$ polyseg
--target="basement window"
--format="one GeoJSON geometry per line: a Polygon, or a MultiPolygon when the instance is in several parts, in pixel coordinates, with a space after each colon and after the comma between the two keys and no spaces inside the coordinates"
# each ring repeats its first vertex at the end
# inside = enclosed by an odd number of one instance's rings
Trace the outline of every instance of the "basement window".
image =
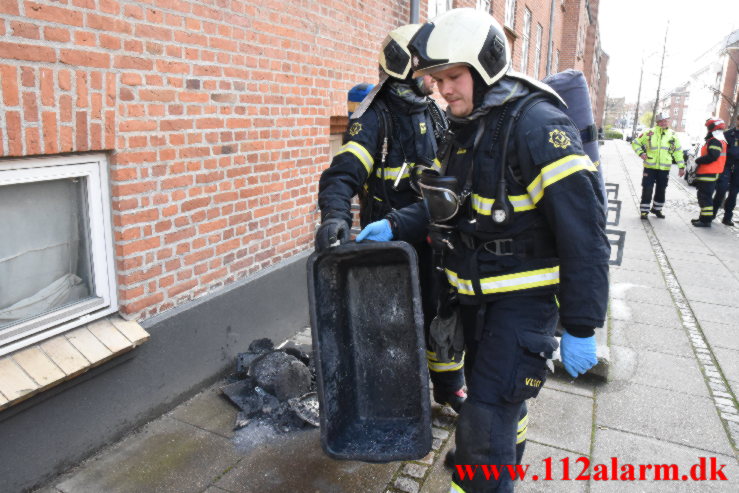
{"type": "Polygon", "coordinates": [[[106,157],[103,153],[49,158],[32,158],[0,160],[0,278],[0,356],[15,351],[117,311],[117,305],[110,214],[110,199],[106,157]]]}

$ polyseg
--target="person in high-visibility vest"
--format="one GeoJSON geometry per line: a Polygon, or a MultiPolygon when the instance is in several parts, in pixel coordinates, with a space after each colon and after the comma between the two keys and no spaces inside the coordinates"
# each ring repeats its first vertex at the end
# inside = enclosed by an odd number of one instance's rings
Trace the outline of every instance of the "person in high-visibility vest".
{"type": "Polygon", "coordinates": [[[708,130],[704,144],[701,149],[700,155],[695,161],[698,166],[696,173],[697,196],[700,209],[699,218],[690,221],[696,227],[710,227],[714,216],[713,196],[719,176],[723,173],[726,161],[726,154],[727,144],[722,131],[727,127],[722,119],[707,119],[705,124],[708,130]]]}
{"type": "Polygon", "coordinates": [[[664,113],[658,113],[655,119],[657,123],[655,127],[645,131],[632,141],[632,149],[643,159],[644,171],[642,181],[642,194],[640,206],[640,215],[642,219],[647,219],[650,211],[659,218],[665,218],[663,211],[665,200],[665,193],[669,178],[669,173],[672,165],[676,164],[679,169],[679,177],[685,176],[685,167],[681,145],[678,138],[673,131],[668,128],[668,115],[664,113]]]}

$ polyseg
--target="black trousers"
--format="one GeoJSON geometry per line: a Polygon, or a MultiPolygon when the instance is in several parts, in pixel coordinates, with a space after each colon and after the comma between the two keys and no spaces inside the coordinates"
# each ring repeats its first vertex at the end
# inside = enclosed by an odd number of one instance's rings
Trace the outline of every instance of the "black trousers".
{"type": "Polygon", "coordinates": [[[716,183],[716,188],[713,199],[713,217],[715,217],[719,209],[723,206],[724,210],[724,221],[730,221],[733,217],[733,211],[736,205],[737,196],[739,193],[739,168],[734,165],[727,163],[726,169],[719,179],[716,183]]]}
{"type": "MultiPolygon", "coordinates": [[[[446,286],[446,280],[443,280],[443,286],[439,285],[439,276],[434,275],[433,269],[432,250],[427,242],[421,242],[413,245],[418,255],[419,273],[419,282],[421,291],[422,307],[424,318],[424,331],[427,347],[429,340],[429,331],[431,322],[436,315],[437,307],[438,292],[446,286]]],[[[435,389],[444,393],[454,392],[464,387],[464,379],[463,360],[446,364],[438,363],[435,359],[435,355],[427,353],[430,378],[435,389]]]]}
{"type": "Polygon", "coordinates": [[[714,192],[716,188],[718,174],[712,174],[706,175],[698,174],[696,178],[697,197],[700,210],[699,221],[706,223],[710,223],[715,216],[714,212],[713,199],[714,192]]]}
{"type": "Polygon", "coordinates": [[[669,180],[669,170],[661,170],[645,168],[642,181],[642,194],[640,206],[640,213],[649,212],[650,206],[656,210],[661,211],[664,205],[667,185],[669,180]]]}
{"type": "MultiPolygon", "coordinates": [[[[455,461],[457,465],[512,465],[520,461],[516,447],[520,425],[525,427],[526,411],[526,400],[537,396],[546,378],[547,368],[545,354],[548,358],[557,345],[554,335],[558,314],[554,296],[550,294],[536,294],[512,295],[488,303],[485,309],[482,334],[478,341],[477,318],[479,306],[464,306],[461,311],[466,345],[465,371],[467,377],[468,397],[461,411],[457,424],[455,461]]],[[[514,488],[514,481],[507,473],[500,476],[498,480],[485,478],[483,474],[463,478],[456,469],[453,474],[453,482],[466,493],[511,493],[514,488]]]]}

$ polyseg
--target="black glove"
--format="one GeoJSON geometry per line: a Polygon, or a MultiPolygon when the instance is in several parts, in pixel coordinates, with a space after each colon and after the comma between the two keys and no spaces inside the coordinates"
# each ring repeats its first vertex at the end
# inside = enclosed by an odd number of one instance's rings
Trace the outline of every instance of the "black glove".
{"type": "Polygon", "coordinates": [[[322,223],[316,232],[315,243],[315,247],[316,251],[320,252],[338,244],[346,243],[349,239],[350,230],[350,226],[345,220],[337,218],[327,218],[322,223]]]}

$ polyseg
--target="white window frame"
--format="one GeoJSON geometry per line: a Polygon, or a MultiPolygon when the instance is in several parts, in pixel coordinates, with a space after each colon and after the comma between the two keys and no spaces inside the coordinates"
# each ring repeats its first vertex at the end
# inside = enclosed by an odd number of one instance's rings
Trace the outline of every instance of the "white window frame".
{"type": "Polygon", "coordinates": [[[520,71],[525,74],[528,74],[528,58],[529,52],[531,23],[532,19],[532,15],[531,11],[527,8],[525,8],[524,13],[524,22],[522,34],[522,46],[521,63],[521,67],[520,71]]]}
{"type": "Polygon", "coordinates": [[[93,154],[0,160],[0,187],[8,185],[47,181],[57,179],[86,178],[87,212],[89,232],[91,262],[94,290],[91,294],[95,299],[82,301],[39,316],[33,319],[2,329],[19,332],[4,340],[0,346],[0,356],[49,338],[117,311],[118,307],[111,215],[109,183],[106,154],[93,154]]]}
{"type": "Polygon", "coordinates": [[[515,25],[515,20],[516,0],[506,0],[505,8],[504,21],[504,25],[510,28],[510,29],[514,29],[515,25]]]}
{"type": "Polygon", "coordinates": [[[541,68],[542,38],[543,38],[543,26],[539,23],[537,23],[536,39],[535,52],[535,57],[534,78],[539,79],[539,76],[541,68]]]}
{"type": "Polygon", "coordinates": [[[491,0],[476,0],[476,9],[488,13],[490,13],[491,4],[491,0]]]}
{"type": "Polygon", "coordinates": [[[452,9],[452,0],[429,0],[428,7],[428,18],[431,19],[447,11],[452,9]]]}

